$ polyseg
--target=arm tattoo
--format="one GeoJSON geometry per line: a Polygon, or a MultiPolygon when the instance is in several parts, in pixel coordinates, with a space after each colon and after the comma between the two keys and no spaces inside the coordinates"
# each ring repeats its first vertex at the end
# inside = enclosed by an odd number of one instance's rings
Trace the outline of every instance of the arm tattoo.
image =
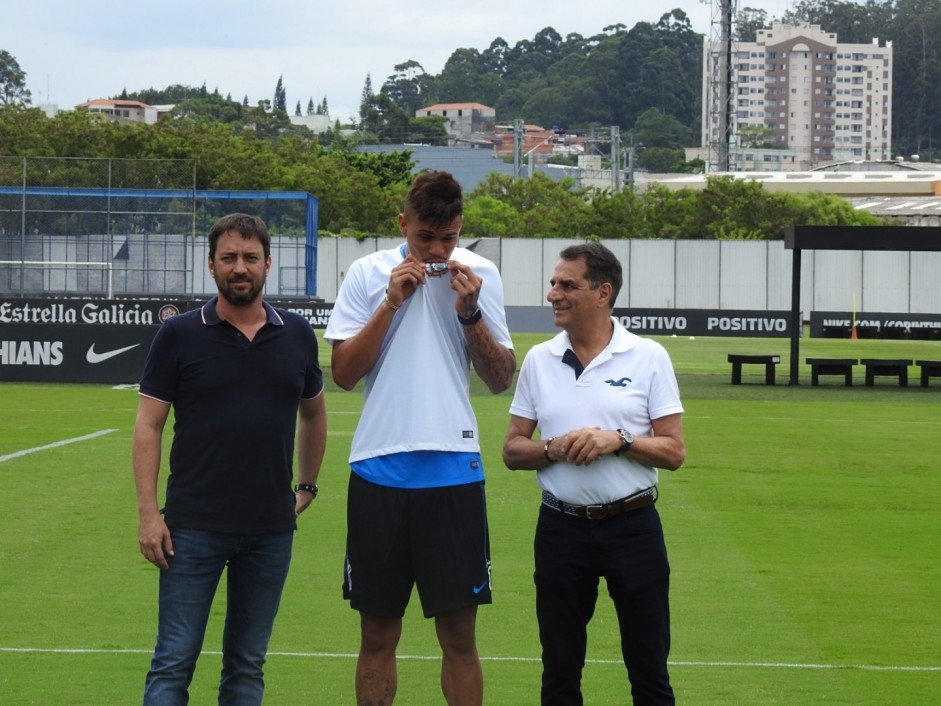
{"type": "Polygon", "coordinates": [[[511,386],[516,367],[516,359],[514,351],[503,346],[496,342],[485,322],[466,327],[466,338],[472,363],[475,370],[488,387],[492,393],[497,394],[504,391],[511,386]]]}

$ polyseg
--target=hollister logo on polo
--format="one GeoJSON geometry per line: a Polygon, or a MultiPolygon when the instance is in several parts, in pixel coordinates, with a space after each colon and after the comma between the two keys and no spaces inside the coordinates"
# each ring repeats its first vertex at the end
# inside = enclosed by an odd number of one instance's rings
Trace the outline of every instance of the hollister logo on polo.
{"type": "Polygon", "coordinates": [[[604,382],[614,387],[627,387],[628,383],[632,382],[632,379],[628,377],[623,377],[618,380],[609,379],[604,382]]]}

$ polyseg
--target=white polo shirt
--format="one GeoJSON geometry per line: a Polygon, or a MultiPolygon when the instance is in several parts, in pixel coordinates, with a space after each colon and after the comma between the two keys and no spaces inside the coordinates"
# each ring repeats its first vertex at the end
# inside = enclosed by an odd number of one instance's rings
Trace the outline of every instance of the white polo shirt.
{"type": "MultiPolygon", "coordinates": [[[[536,421],[541,438],[557,437],[578,428],[627,429],[637,437],[652,436],[652,419],[683,412],[677,383],[669,356],[661,344],[628,331],[613,317],[614,331],[608,346],[591,361],[577,380],[573,368],[561,360],[571,346],[567,332],[563,331],[547,342],[534,346],[524,358],[510,410],[511,414],[536,421]]],[[[659,471],[622,456],[608,454],[587,466],[577,466],[564,462],[555,462],[536,474],[539,485],[563,501],[577,505],[605,504],[628,496],[656,484],[659,471]]]]}
{"type": "MultiPolygon", "coordinates": [[[[448,273],[438,277],[429,277],[396,313],[382,344],[378,361],[364,379],[364,407],[352,441],[350,462],[397,453],[428,450],[462,452],[479,452],[479,431],[469,397],[471,363],[463,326],[458,321],[455,307],[457,294],[451,287],[448,273]]],[[[331,343],[350,338],[361,330],[383,302],[391,270],[405,258],[405,243],[399,247],[370,254],[352,263],[342,283],[323,338],[331,343]]],[[[511,349],[513,345],[506,323],[502,281],[497,267],[490,261],[464,248],[454,248],[451,259],[468,266],[484,281],[477,301],[483,317],[497,343],[511,349]]]]}

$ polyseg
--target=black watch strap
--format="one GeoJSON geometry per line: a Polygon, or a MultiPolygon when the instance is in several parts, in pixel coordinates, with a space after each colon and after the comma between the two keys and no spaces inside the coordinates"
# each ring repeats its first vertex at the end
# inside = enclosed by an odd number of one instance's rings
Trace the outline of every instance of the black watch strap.
{"type": "Polygon", "coordinates": [[[316,498],[319,490],[317,485],[313,484],[299,483],[295,487],[295,492],[303,491],[311,494],[313,498],[316,498]]]}
{"type": "Polygon", "coordinates": [[[479,307],[474,312],[470,317],[463,317],[459,315],[457,317],[459,321],[463,325],[472,325],[480,321],[482,317],[482,313],[479,307]]]}

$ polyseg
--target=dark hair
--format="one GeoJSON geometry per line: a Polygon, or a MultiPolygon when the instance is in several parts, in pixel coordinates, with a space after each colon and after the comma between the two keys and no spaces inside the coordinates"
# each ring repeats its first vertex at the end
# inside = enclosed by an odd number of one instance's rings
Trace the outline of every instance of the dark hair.
{"type": "Polygon", "coordinates": [[[612,288],[610,303],[612,309],[622,286],[623,280],[621,264],[613,252],[600,243],[592,241],[567,247],[560,252],[560,256],[563,260],[570,261],[581,259],[586,262],[586,276],[592,289],[595,289],[604,283],[609,283],[612,288]]]}
{"type": "Polygon", "coordinates": [[[209,256],[211,260],[214,256],[218,239],[227,232],[232,231],[238,232],[245,239],[258,238],[262,245],[266,260],[270,255],[271,238],[267,227],[263,220],[257,217],[241,213],[233,213],[219,218],[212,226],[208,234],[209,242],[209,256]]]}
{"type": "Polygon", "coordinates": [[[427,171],[418,175],[413,181],[405,202],[404,214],[408,217],[413,216],[421,222],[434,227],[446,226],[463,214],[463,203],[462,188],[451,173],[441,171],[427,171]]]}

